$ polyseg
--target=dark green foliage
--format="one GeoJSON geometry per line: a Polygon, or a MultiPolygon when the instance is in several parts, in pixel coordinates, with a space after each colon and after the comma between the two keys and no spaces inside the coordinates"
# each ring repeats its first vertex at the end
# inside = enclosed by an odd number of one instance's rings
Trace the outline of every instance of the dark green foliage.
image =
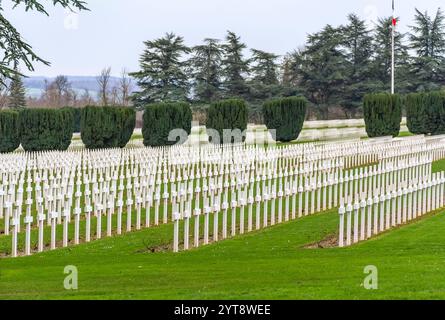
{"type": "Polygon", "coordinates": [[[246,82],[246,75],[249,71],[249,61],[243,57],[243,50],[247,48],[246,44],[242,42],[240,37],[233,32],[229,31],[226,37],[226,44],[223,45],[224,57],[222,61],[224,80],[223,86],[224,88],[224,97],[231,98],[241,98],[249,94],[249,88],[246,82]]]}
{"type": "Polygon", "coordinates": [[[88,149],[113,148],[124,147],[130,139],[135,126],[135,112],[133,109],[125,107],[104,107],[88,106],[82,109],[81,118],[81,137],[83,142],[88,149]]]}
{"type": "Polygon", "coordinates": [[[169,135],[172,130],[177,129],[182,129],[189,135],[191,131],[192,114],[190,105],[186,103],[157,103],[148,105],[145,109],[143,117],[143,129],[142,131],[144,139],[144,146],[163,146],[176,144],[179,141],[169,141],[169,135]]]}
{"type": "Polygon", "coordinates": [[[12,152],[18,148],[20,144],[19,123],[19,113],[15,111],[6,110],[0,112],[0,153],[12,152]]]}
{"type": "Polygon", "coordinates": [[[292,141],[297,139],[302,129],[307,110],[307,100],[302,97],[288,97],[290,98],[277,99],[266,102],[263,107],[263,116],[265,124],[269,130],[276,130],[276,134],[275,141],[287,142],[292,141]]]}
{"type": "MultiPolygon", "coordinates": [[[[217,131],[219,135],[219,141],[215,141],[210,137],[211,142],[216,143],[234,143],[233,137],[230,142],[224,134],[224,130],[233,130],[238,129],[244,133],[247,128],[247,121],[248,113],[247,106],[244,100],[238,99],[229,99],[217,102],[211,105],[208,110],[207,121],[207,128],[212,129],[217,131]]],[[[243,140],[245,140],[244,136],[243,140]]]]}
{"type": "Polygon", "coordinates": [[[411,133],[416,134],[431,134],[436,135],[445,133],[445,92],[435,91],[437,92],[419,93],[415,93],[408,95],[406,99],[407,125],[411,133]]]}
{"type": "Polygon", "coordinates": [[[414,134],[427,134],[429,130],[427,120],[428,122],[427,107],[425,104],[425,93],[414,93],[407,95],[405,102],[407,121],[407,125],[410,132],[414,134]]]}
{"type": "Polygon", "coordinates": [[[21,75],[17,74],[15,74],[11,82],[9,90],[10,91],[8,104],[9,108],[14,109],[20,109],[25,107],[26,105],[26,90],[23,83],[21,75]]]}
{"type": "Polygon", "coordinates": [[[190,49],[184,43],[183,38],[171,33],[167,33],[164,37],[151,41],[146,41],[144,53],[141,55],[140,62],[141,70],[131,74],[137,81],[140,91],[134,93],[133,98],[136,107],[142,107],[149,103],[164,101],[183,101],[187,99],[189,88],[187,69],[187,63],[183,60],[183,56],[189,53],[190,49]]]}
{"type": "Polygon", "coordinates": [[[411,27],[411,34],[409,35],[411,42],[411,48],[415,50],[417,55],[413,57],[411,70],[412,76],[411,80],[413,91],[421,91],[426,90],[428,91],[441,89],[445,82],[445,27],[445,16],[442,10],[439,8],[436,13],[435,17],[429,15],[427,11],[421,13],[417,8],[414,20],[415,24],[411,27]]]}
{"type": "Polygon", "coordinates": [[[222,53],[222,49],[218,39],[204,39],[204,44],[193,47],[193,57],[190,61],[193,69],[194,87],[195,102],[210,103],[217,100],[220,98],[222,89],[222,69],[221,65],[222,53]]]}
{"type": "Polygon", "coordinates": [[[136,122],[136,113],[134,109],[126,107],[121,107],[123,108],[118,108],[119,112],[119,116],[117,117],[118,121],[118,127],[120,128],[119,143],[119,147],[121,148],[125,147],[130,140],[133,134],[136,122]]]}
{"type": "MultiPolygon", "coordinates": [[[[391,50],[392,42],[391,38],[392,22],[392,17],[379,18],[375,28],[373,37],[374,39],[373,45],[372,78],[370,90],[377,91],[389,91],[391,86],[391,66],[392,54],[391,50]]],[[[395,39],[394,43],[395,49],[395,77],[397,80],[395,84],[395,92],[404,93],[410,92],[408,88],[411,81],[409,74],[409,46],[406,45],[405,40],[405,34],[398,31],[397,27],[395,34],[395,39]]]]}
{"type": "Polygon", "coordinates": [[[61,109],[25,109],[20,112],[20,132],[22,145],[25,151],[37,151],[58,150],[62,151],[68,149],[71,142],[73,131],[73,115],[72,111],[65,108],[61,109]]]}
{"type": "Polygon", "coordinates": [[[72,112],[73,116],[73,132],[76,133],[80,133],[81,112],[82,109],[81,108],[69,107],[64,107],[64,109],[66,109],[72,112]]]}
{"type": "Polygon", "coordinates": [[[74,126],[74,132],[76,133],[80,133],[81,121],[81,108],[73,108],[74,126]]]}
{"type": "Polygon", "coordinates": [[[252,78],[249,82],[250,88],[250,101],[258,101],[261,105],[264,100],[273,98],[279,96],[281,89],[278,79],[278,67],[277,60],[279,56],[272,53],[265,52],[260,50],[252,49],[252,56],[251,60],[252,64],[250,71],[252,78]]]}
{"type": "Polygon", "coordinates": [[[377,94],[369,94],[364,96],[364,115],[367,133],[369,137],[392,136],[397,137],[400,132],[400,125],[402,116],[401,111],[402,102],[400,95],[393,95],[386,93],[381,93],[377,94]]]}

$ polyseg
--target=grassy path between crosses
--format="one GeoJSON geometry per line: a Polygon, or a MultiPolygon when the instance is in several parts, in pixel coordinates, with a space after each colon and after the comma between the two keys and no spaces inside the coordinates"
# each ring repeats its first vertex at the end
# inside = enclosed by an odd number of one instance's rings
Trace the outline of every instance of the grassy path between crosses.
{"type": "MultiPolygon", "coordinates": [[[[172,225],[163,225],[158,227],[68,248],[16,259],[0,259],[0,299],[445,299],[445,212],[433,215],[349,248],[309,249],[303,248],[308,244],[318,242],[337,233],[338,221],[337,211],[307,217],[189,251],[175,254],[168,251],[152,253],[147,247],[171,238],[172,225]],[[64,268],[67,264],[77,266],[79,273],[79,287],[77,291],[68,291],[63,288],[64,268]],[[362,286],[365,278],[364,268],[370,265],[377,266],[379,290],[367,290],[362,286]]],[[[445,161],[434,163],[434,171],[445,170],[445,161]]]]}

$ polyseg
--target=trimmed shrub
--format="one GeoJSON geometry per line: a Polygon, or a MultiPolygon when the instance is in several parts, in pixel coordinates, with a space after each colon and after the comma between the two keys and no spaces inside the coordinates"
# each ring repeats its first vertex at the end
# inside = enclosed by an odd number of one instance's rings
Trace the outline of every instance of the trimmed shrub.
{"type": "Polygon", "coordinates": [[[242,142],[240,141],[235,141],[234,137],[229,137],[229,132],[224,132],[224,130],[240,130],[244,135],[241,140],[245,141],[245,131],[247,128],[248,111],[245,101],[240,99],[231,99],[227,100],[224,100],[214,103],[209,107],[207,115],[207,124],[208,134],[210,130],[215,130],[219,135],[219,141],[214,140],[214,137],[209,133],[209,140],[213,143],[227,143],[242,142]]]}
{"type": "Polygon", "coordinates": [[[67,107],[62,108],[68,110],[73,113],[73,132],[76,133],[80,133],[80,129],[81,113],[82,108],[79,108],[67,106],[67,107]]]}
{"type": "Polygon", "coordinates": [[[395,137],[399,135],[400,131],[400,126],[402,115],[401,108],[402,104],[400,95],[393,95],[386,93],[380,93],[378,94],[369,94],[364,97],[364,115],[367,133],[369,137],[391,136],[395,137]]]}
{"type": "Polygon", "coordinates": [[[143,127],[142,131],[144,139],[144,146],[162,146],[173,145],[180,142],[184,143],[186,141],[181,141],[179,137],[175,137],[177,141],[169,141],[169,135],[172,130],[176,129],[180,129],[186,132],[188,137],[191,131],[192,112],[189,104],[185,103],[178,102],[174,103],[157,103],[148,105],[144,110],[143,121],[143,127]]]}
{"type": "Polygon", "coordinates": [[[306,115],[307,109],[307,100],[302,97],[290,97],[288,98],[277,99],[266,102],[263,106],[263,116],[265,124],[269,130],[275,130],[276,134],[275,141],[288,142],[296,140],[301,132],[306,115]]]}
{"type": "Polygon", "coordinates": [[[407,126],[410,132],[414,134],[425,134],[429,133],[428,124],[427,106],[425,102],[426,93],[412,93],[406,96],[405,103],[407,119],[407,126]]]}
{"type": "Polygon", "coordinates": [[[81,108],[72,108],[74,120],[74,132],[76,133],[80,133],[80,129],[81,115],[81,108]]]}
{"type": "Polygon", "coordinates": [[[136,122],[136,111],[132,108],[124,107],[120,107],[122,108],[118,108],[118,115],[117,119],[120,130],[119,139],[119,147],[124,148],[130,140],[133,134],[135,128],[136,122]]]}
{"type": "Polygon", "coordinates": [[[123,107],[104,107],[88,106],[83,108],[81,114],[81,138],[87,149],[94,149],[124,147],[130,139],[135,127],[135,113],[134,109],[123,107]]]}
{"type": "Polygon", "coordinates": [[[63,151],[67,149],[71,143],[73,132],[73,113],[65,108],[60,109],[24,109],[19,113],[20,129],[21,143],[25,151],[41,151],[56,150],[63,151]]]}
{"type": "Polygon", "coordinates": [[[445,92],[436,91],[434,92],[409,94],[406,99],[407,125],[411,133],[416,134],[431,134],[436,135],[445,133],[445,92]]]}
{"type": "Polygon", "coordinates": [[[10,110],[0,111],[0,153],[5,153],[12,152],[17,149],[20,145],[19,119],[19,113],[15,111],[10,110]]]}

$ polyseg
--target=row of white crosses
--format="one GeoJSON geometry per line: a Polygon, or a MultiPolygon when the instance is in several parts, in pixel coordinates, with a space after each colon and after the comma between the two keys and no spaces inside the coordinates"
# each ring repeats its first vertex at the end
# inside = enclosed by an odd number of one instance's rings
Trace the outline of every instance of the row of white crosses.
{"type": "MultiPolygon", "coordinates": [[[[252,218],[256,223],[256,230],[268,226],[269,217],[271,225],[282,222],[281,218],[275,221],[275,206],[278,205],[278,215],[280,216],[283,205],[287,214],[284,221],[288,221],[290,212],[292,219],[317,212],[321,212],[337,206],[338,195],[343,203],[345,199],[355,199],[354,194],[368,195],[413,182],[426,182],[431,174],[431,151],[427,152],[422,150],[402,157],[383,160],[376,166],[352,170],[344,176],[342,170],[337,170],[325,172],[304,172],[295,179],[293,183],[284,183],[284,189],[280,187],[278,193],[270,192],[268,188],[259,188],[260,178],[255,188],[253,184],[232,194],[232,202],[227,202],[228,194],[216,195],[216,199],[211,198],[210,205],[203,208],[197,207],[193,210],[194,227],[193,240],[194,247],[198,247],[201,239],[204,245],[209,243],[209,224],[213,219],[213,241],[218,241],[220,232],[223,240],[227,237],[226,225],[228,210],[231,212],[232,236],[237,233],[237,224],[239,228],[239,235],[244,233],[245,220],[244,209],[248,209],[247,225],[252,226],[252,218]],[[202,214],[204,226],[202,237],[199,226],[202,214]],[[222,232],[219,228],[219,217],[222,213],[222,232]],[[291,199],[292,206],[288,207],[291,199]],[[271,212],[268,211],[271,204],[271,212]],[[251,215],[255,210],[255,216],[251,215]]],[[[184,250],[189,249],[190,225],[192,217],[190,206],[189,210],[183,211],[178,207],[174,207],[174,228],[173,251],[177,252],[182,241],[184,250]],[[183,230],[183,239],[180,234],[180,230],[183,230]],[[185,227],[180,228],[181,221],[185,227]]],[[[287,171],[270,179],[262,179],[275,186],[282,176],[287,177],[287,171]]],[[[407,150],[401,148],[402,154],[407,150]]],[[[405,149],[410,147],[406,144],[405,149]]],[[[246,230],[251,231],[251,227],[246,230]]]]}
{"type": "Polygon", "coordinates": [[[339,246],[342,247],[351,245],[370,238],[397,226],[402,225],[419,218],[428,213],[433,212],[445,206],[444,191],[445,193],[445,172],[434,173],[427,181],[383,193],[377,194],[373,197],[358,199],[354,202],[349,202],[339,208],[339,246]]]}
{"type": "MultiPolygon", "coordinates": [[[[208,243],[209,231],[205,231],[211,212],[217,215],[216,208],[222,210],[222,217],[229,209],[237,218],[237,210],[247,215],[246,225],[241,221],[240,232],[289,220],[289,215],[293,218],[331,209],[338,206],[345,164],[344,154],[349,154],[349,166],[376,162],[386,144],[411,146],[402,140],[392,142],[368,140],[347,142],[319,143],[270,148],[240,145],[222,147],[209,145],[200,147],[182,146],[155,148],[120,149],[89,151],[22,153],[0,156],[0,197],[0,219],[4,219],[4,234],[12,234],[12,256],[16,256],[23,247],[25,255],[45,250],[45,233],[50,233],[50,249],[58,247],[58,234],[62,233],[62,247],[102,238],[104,225],[106,236],[169,222],[179,217],[190,220],[193,214],[204,218],[204,242],[208,243]],[[250,220],[254,207],[257,213],[262,207],[266,212],[261,219],[255,215],[255,221],[250,220]],[[24,229],[26,233],[24,246],[18,245],[18,236],[24,229]],[[35,228],[37,236],[37,250],[32,249],[32,232],[35,228]],[[96,221],[96,230],[92,230],[92,223],[96,221]],[[70,240],[70,230],[75,232],[70,240]]],[[[199,244],[199,218],[195,225],[193,244],[199,244]]],[[[232,221],[232,234],[236,232],[232,221]]],[[[223,236],[228,232],[225,225],[223,236]]]]}
{"type": "MultiPolygon", "coordinates": [[[[242,154],[238,159],[243,168],[224,161],[226,155],[221,153],[214,158],[217,162],[198,161],[184,162],[182,157],[188,151],[192,154],[200,153],[200,150],[183,149],[179,158],[173,159],[176,164],[166,164],[170,159],[164,155],[166,150],[156,149],[91,152],[23,154],[15,160],[28,164],[27,170],[20,171],[22,177],[26,171],[27,180],[26,215],[22,220],[22,194],[24,179],[11,179],[17,175],[15,171],[2,180],[2,186],[9,190],[12,196],[5,201],[7,210],[5,228],[5,233],[9,235],[10,229],[9,221],[12,221],[12,256],[16,256],[18,251],[17,236],[21,231],[21,222],[26,224],[25,255],[31,254],[31,228],[35,219],[38,230],[38,239],[37,252],[44,250],[44,239],[45,225],[52,227],[50,248],[55,249],[57,242],[57,224],[63,224],[63,248],[68,245],[69,227],[74,215],[74,244],[79,244],[81,214],[85,222],[85,242],[91,241],[91,220],[94,216],[97,222],[96,239],[102,238],[102,217],[106,215],[107,237],[112,233],[112,217],[117,212],[117,235],[122,232],[122,213],[125,208],[127,213],[126,231],[132,231],[132,211],[136,209],[136,230],[141,228],[141,210],[145,208],[145,226],[150,227],[150,211],[154,206],[155,216],[155,224],[159,224],[159,215],[160,203],[163,202],[163,210],[162,223],[168,223],[168,203],[176,203],[177,199],[191,202],[196,191],[201,188],[197,183],[203,181],[202,189],[204,194],[212,189],[212,182],[220,188],[229,181],[235,172],[269,172],[295,165],[296,161],[277,158],[275,149],[268,153],[259,148],[247,148],[253,153],[258,153],[272,160],[252,162],[261,157],[251,157],[252,163],[241,162],[242,154]],[[34,205],[37,212],[36,216],[31,213],[34,205]],[[210,185],[206,185],[207,176],[209,176],[210,185]],[[16,191],[19,196],[15,199],[16,191]],[[166,192],[171,188],[171,193],[166,192]]],[[[304,172],[331,168],[329,160],[322,163],[304,164],[304,172]]],[[[243,151],[242,147],[224,148],[230,149],[232,156],[243,151]]],[[[212,153],[221,148],[206,148],[212,153]]],[[[171,154],[174,148],[170,148],[167,153],[171,154]]],[[[342,165],[337,161],[337,168],[342,165]]]]}
{"type": "Polygon", "coordinates": [[[346,173],[344,177],[340,179],[340,183],[344,188],[340,187],[340,193],[341,203],[352,202],[359,198],[365,198],[372,197],[381,192],[385,193],[391,190],[397,189],[408,184],[419,183],[426,181],[430,178],[432,169],[432,157],[430,152],[422,152],[411,155],[405,155],[380,161],[378,165],[374,165],[366,167],[357,168],[346,173]]]}

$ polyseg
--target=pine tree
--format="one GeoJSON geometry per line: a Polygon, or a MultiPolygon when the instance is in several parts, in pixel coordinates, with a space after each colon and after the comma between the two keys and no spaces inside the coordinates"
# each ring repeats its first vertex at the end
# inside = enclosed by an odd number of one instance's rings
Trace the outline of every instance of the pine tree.
{"type": "Polygon", "coordinates": [[[224,81],[223,85],[225,92],[225,96],[229,98],[243,97],[247,96],[249,89],[246,80],[246,75],[249,71],[249,61],[243,58],[243,50],[247,48],[246,44],[242,43],[239,36],[237,36],[234,32],[228,31],[226,39],[226,43],[223,47],[224,52],[223,67],[224,81]]]}
{"type": "Polygon", "coordinates": [[[306,47],[303,51],[297,53],[294,57],[295,61],[294,66],[295,77],[297,77],[300,85],[309,101],[313,103],[322,119],[328,119],[329,106],[338,106],[343,105],[343,92],[345,81],[347,77],[347,61],[345,53],[342,47],[342,30],[328,25],[323,30],[317,33],[309,35],[306,47]]]}
{"type": "Polygon", "coordinates": [[[427,12],[423,13],[416,9],[415,21],[415,25],[411,26],[411,32],[409,36],[411,43],[411,49],[415,50],[417,56],[413,58],[412,75],[415,82],[413,89],[414,91],[433,90],[440,89],[441,86],[445,84],[445,21],[445,16],[439,7],[434,20],[427,12]]]}
{"type": "Polygon", "coordinates": [[[277,60],[279,56],[272,53],[265,52],[260,50],[252,49],[252,56],[251,60],[252,64],[250,72],[252,78],[250,82],[252,98],[261,100],[270,99],[280,94],[280,88],[278,78],[278,67],[277,60]]]}
{"type": "MultiPolygon", "coordinates": [[[[391,85],[392,37],[392,17],[380,18],[374,32],[374,46],[373,50],[375,58],[373,60],[372,74],[373,82],[373,91],[390,91],[391,85]]],[[[395,31],[395,65],[396,91],[399,93],[408,93],[410,85],[409,68],[409,62],[408,48],[403,42],[405,35],[395,31]]]]}
{"type": "Polygon", "coordinates": [[[222,49],[219,43],[219,40],[208,38],[204,40],[204,44],[196,46],[192,49],[194,55],[190,62],[194,71],[194,89],[195,99],[197,102],[208,103],[214,102],[221,97],[222,73],[221,63],[222,57],[222,49]]]}
{"type": "Polygon", "coordinates": [[[153,41],[145,41],[146,48],[140,59],[140,63],[141,71],[131,74],[136,79],[141,91],[135,93],[133,97],[136,107],[141,107],[149,103],[164,101],[184,101],[188,99],[189,85],[187,71],[187,63],[182,57],[191,51],[184,43],[183,38],[172,33],[167,33],[165,37],[157,39],[153,41]]]}
{"type": "Polygon", "coordinates": [[[346,74],[347,74],[345,86],[343,93],[344,99],[343,107],[348,117],[354,117],[362,105],[364,95],[370,91],[371,83],[370,77],[371,73],[372,41],[371,32],[367,29],[366,22],[362,20],[355,14],[349,14],[348,19],[349,23],[343,29],[343,44],[346,50],[347,66],[346,74]]]}
{"type": "Polygon", "coordinates": [[[299,71],[302,67],[302,62],[303,54],[301,50],[294,50],[293,52],[287,53],[283,60],[281,67],[281,77],[282,95],[286,97],[295,96],[299,95],[301,79],[301,74],[299,71]]]}
{"type": "Polygon", "coordinates": [[[26,105],[26,91],[24,86],[23,83],[21,75],[17,72],[18,73],[15,73],[12,80],[11,81],[9,91],[8,107],[12,109],[17,109],[24,108],[26,105]]]}

